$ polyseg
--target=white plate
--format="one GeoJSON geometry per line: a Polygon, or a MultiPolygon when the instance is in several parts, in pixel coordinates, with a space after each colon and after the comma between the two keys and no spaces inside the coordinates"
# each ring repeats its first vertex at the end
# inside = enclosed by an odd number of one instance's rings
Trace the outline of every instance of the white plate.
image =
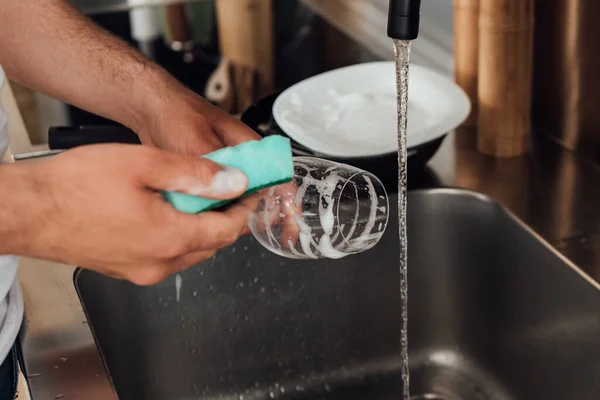
{"type": "MultiPolygon", "coordinates": [[[[394,62],[375,62],[355,65],[327,72],[307,79],[285,90],[276,100],[273,107],[273,115],[276,122],[283,131],[298,143],[316,152],[339,157],[373,156],[397,151],[397,104],[394,62]]],[[[469,99],[463,90],[452,81],[424,67],[411,64],[409,79],[408,140],[409,148],[437,139],[458,127],[468,116],[471,106],[469,99]]]]}

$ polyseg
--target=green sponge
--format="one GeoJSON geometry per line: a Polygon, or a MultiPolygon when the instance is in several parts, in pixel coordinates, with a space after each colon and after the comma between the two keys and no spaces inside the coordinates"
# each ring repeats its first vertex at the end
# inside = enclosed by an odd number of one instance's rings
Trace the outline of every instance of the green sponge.
{"type": "MultiPolygon", "coordinates": [[[[292,181],[294,174],[293,160],[290,139],[281,136],[273,135],[258,141],[245,142],[236,146],[224,148],[203,156],[204,157],[222,165],[238,169],[247,175],[249,182],[248,188],[244,195],[254,193],[261,189],[292,181]]],[[[225,205],[234,200],[213,200],[176,192],[163,192],[163,197],[179,211],[191,214],[195,214],[225,205]]]]}

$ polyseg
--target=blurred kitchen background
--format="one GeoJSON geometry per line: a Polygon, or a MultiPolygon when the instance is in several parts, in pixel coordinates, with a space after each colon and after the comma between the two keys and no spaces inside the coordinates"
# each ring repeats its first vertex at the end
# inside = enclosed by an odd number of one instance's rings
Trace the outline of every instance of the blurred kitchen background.
{"type": "MultiPolygon", "coordinates": [[[[194,90],[235,114],[255,100],[320,72],[360,62],[394,59],[392,45],[386,34],[388,0],[217,0],[178,1],[174,0],[71,0],[75,6],[99,24],[137,47],[194,90]]],[[[532,92],[532,121],[536,129],[569,150],[573,150],[596,165],[600,163],[600,113],[596,112],[600,99],[600,57],[595,50],[600,40],[600,27],[594,19],[600,12],[600,2],[589,0],[547,0],[535,2],[532,92]]],[[[421,31],[413,46],[411,61],[453,78],[454,70],[454,6],[467,7],[478,0],[424,0],[422,4],[421,31]]],[[[29,151],[28,147],[46,143],[48,126],[102,124],[111,122],[12,83],[13,88],[29,134],[22,145],[13,139],[13,154],[29,151]]],[[[464,27],[460,33],[467,35],[473,32],[464,27]]]]}
{"type": "MultiPolygon", "coordinates": [[[[218,0],[200,0],[187,2],[128,0],[72,0],[73,4],[97,23],[135,46],[188,86],[234,114],[238,113],[259,98],[321,72],[356,63],[378,60],[393,60],[393,47],[386,33],[388,0],[218,0]]],[[[453,0],[423,1],[421,34],[413,47],[412,61],[451,77],[453,68],[453,0]]],[[[46,144],[48,127],[60,125],[95,125],[112,123],[89,113],[13,83],[12,87],[29,134],[31,145],[46,144]]],[[[13,143],[13,152],[17,154],[30,150],[13,143]]]]}

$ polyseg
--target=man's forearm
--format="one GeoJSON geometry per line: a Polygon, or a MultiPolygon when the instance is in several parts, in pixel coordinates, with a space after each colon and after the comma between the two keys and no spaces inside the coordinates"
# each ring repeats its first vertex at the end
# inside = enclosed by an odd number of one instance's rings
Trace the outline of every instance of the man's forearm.
{"type": "Polygon", "coordinates": [[[0,255],[6,254],[25,255],[26,251],[28,232],[31,232],[32,224],[43,224],[43,219],[38,216],[44,212],[43,207],[50,202],[37,192],[33,170],[34,166],[27,165],[8,165],[0,165],[0,255]]]}
{"type": "Polygon", "coordinates": [[[64,0],[0,0],[0,63],[10,78],[26,86],[105,117],[122,123],[134,129],[138,128],[139,120],[145,117],[139,113],[154,106],[159,99],[156,94],[166,95],[165,86],[173,85],[174,81],[160,68],[147,60],[137,51],[113,35],[105,31],[83,16],[64,0]]]}

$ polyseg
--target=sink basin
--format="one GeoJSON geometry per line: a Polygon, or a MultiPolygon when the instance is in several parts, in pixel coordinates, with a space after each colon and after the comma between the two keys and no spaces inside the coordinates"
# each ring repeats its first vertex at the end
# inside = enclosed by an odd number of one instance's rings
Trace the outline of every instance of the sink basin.
{"type": "MultiPolygon", "coordinates": [[[[99,348],[120,399],[214,399],[251,400],[255,399],[400,400],[401,382],[398,234],[395,213],[380,244],[368,252],[341,260],[307,261],[286,260],[266,251],[251,238],[244,238],[209,261],[183,272],[179,295],[173,278],[146,289],[80,269],[75,274],[75,284],[99,348]]],[[[494,201],[475,193],[450,188],[410,191],[408,219],[409,243],[409,349],[413,400],[536,400],[559,399],[596,400],[600,397],[600,381],[595,379],[600,367],[600,292],[597,286],[494,201]]]]}

